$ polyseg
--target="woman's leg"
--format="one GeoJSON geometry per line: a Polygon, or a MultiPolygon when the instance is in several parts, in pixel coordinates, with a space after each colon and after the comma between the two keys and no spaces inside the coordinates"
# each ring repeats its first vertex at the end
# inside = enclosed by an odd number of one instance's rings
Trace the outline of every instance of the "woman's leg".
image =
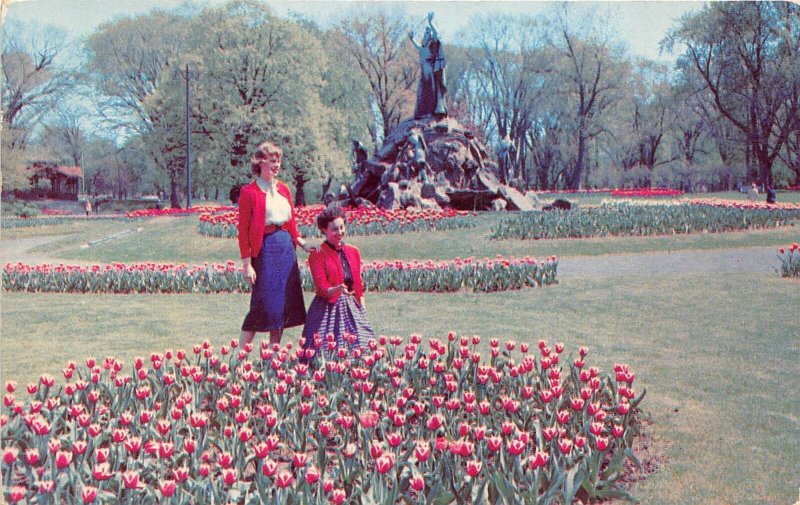
{"type": "Polygon", "coordinates": [[[274,329],[276,330],[271,330],[269,331],[270,335],[270,343],[273,344],[277,343],[280,344],[282,336],[283,329],[274,329]]]}

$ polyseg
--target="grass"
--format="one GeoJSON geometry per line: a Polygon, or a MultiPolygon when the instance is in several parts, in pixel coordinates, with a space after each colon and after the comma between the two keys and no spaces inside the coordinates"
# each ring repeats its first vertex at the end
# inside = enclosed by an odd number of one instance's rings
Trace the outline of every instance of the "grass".
{"type": "MultiPolygon", "coordinates": [[[[493,225],[506,215],[505,213],[480,213],[476,228],[449,231],[363,237],[349,237],[347,241],[360,248],[364,260],[397,259],[450,259],[456,257],[492,257],[498,254],[519,257],[528,255],[541,258],[553,255],[561,257],[685,250],[704,250],[767,246],[778,247],[796,241],[798,232],[795,226],[774,229],[743,232],[644,237],[537,240],[520,241],[516,240],[494,241],[487,238],[493,225]]],[[[144,262],[148,261],[182,263],[223,262],[240,258],[236,239],[211,238],[197,233],[197,217],[175,217],[139,221],[134,223],[106,222],[93,226],[83,224],[75,229],[74,233],[32,250],[37,256],[47,256],[67,261],[100,262],[144,262]],[[130,228],[142,230],[89,248],[83,246],[87,243],[130,228]]],[[[305,253],[299,252],[301,259],[305,259],[305,253]]],[[[17,235],[3,238],[24,238],[17,235]]]]}
{"type": "MultiPolygon", "coordinates": [[[[443,336],[450,330],[469,335],[493,336],[535,343],[539,338],[564,342],[571,353],[581,344],[590,347],[590,362],[608,371],[615,362],[628,362],[637,374],[635,386],[649,391],[643,405],[654,422],[649,430],[666,456],[666,464],[633,489],[636,495],[647,504],[762,503],[788,504],[795,500],[800,470],[800,408],[796,400],[800,379],[794,371],[799,358],[798,283],[771,276],[740,274],[732,276],[671,276],[565,280],[557,287],[490,294],[457,293],[448,295],[403,293],[369,294],[368,311],[376,331],[383,334],[443,336]]],[[[197,296],[191,295],[38,295],[6,293],[3,302],[2,378],[26,383],[46,372],[57,376],[68,360],[115,355],[130,363],[135,355],[147,356],[151,350],[186,348],[206,337],[218,346],[235,337],[248,303],[246,295],[197,296]]],[[[297,340],[301,328],[288,329],[284,339],[297,340]]]]}
{"type": "MultiPolygon", "coordinates": [[[[798,361],[800,357],[800,283],[771,274],[728,274],[561,278],[559,286],[493,294],[439,294],[397,293],[367,294],[368,311],[376,330],[382,334],[443,336],[450,330],[469,335],[493,336],[535,343],[539,338],[564,342],[572,353],[580,344],[590,347],[590,361],[607,371],[616,362],[628,362],[638,375],[634,386],[649,391],[643,405],[654,422],[648,429],[666,459],[659,470],[634,487],[634,494],[647,504],[788,504],[796,501],[800,470],[800,421],[798,361]]],[[[134,356],[147,356],[152,350],[187,348],[206,337],[218,346],[236,337],[248,304],[248,295],[68,295],[3,293],[0,379],[28,383],[44,372],[58,377],[67,361],[115,354],[130,364],[134,356]]],[[[504,214],[482,213],[477,228],[446,232],[350,238],[366,259],[443,259],[458,256],[530,255],[568,257],[658,251],[702,250],[785,245],[798,240],[797,227],[721,234],[538,241],[488,241],[489,230],[504,214]]],[[[84,222],[30,229],[2,230],[3,241],[49,235],[56,241],[32,250],[37,256],[89,262],[146,261],[199,263],[238,259],[237,241],[199,236],[196,217],[123,222],[84,222]],[[137,233],[84,249],[82,244],[131,228],[142,228],[137,233]]],[[[800,201],[800,193],[778,193],[779,201],[800,201]]],[[[285,339],[296,341],[301,328],[287,329],[285,339]]],[[[745,199],[742,194],[708,196],[745,199]]]]}

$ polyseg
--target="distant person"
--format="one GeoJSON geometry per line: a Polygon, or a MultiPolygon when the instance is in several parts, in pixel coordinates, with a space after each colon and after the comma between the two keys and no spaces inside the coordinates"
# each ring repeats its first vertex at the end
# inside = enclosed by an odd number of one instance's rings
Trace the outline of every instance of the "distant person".
{"type": "Polygon", "coordinates": [[[233,206],[238,206],[238,202],[241,191],[242,185],[238,184],[232,187],[229,193],[229,198],[233,206]]]}
{"type": "Polygon", "coordinates": [[[328,354],[338,348],[352,348],[364,346],[368,340],[375,337],[375,333],[367,318],[363,298],[363,284],[361,274],[361,258],[359,250],[354,246],[344,243],[346,215],[341,207],[334,204],[324,209],[317,217],[317,226],[326,238],[318,250],[311,253],[308,260],[315,287],[316,295],[309,308],[306,323],[303,330],[304,348],[317,350],[321,349],[328,354]]]}
{"type": "Polygon", "coordinates": [[[771,204],[775,204],[776,202],[776,193],[774,189],[769,185],[770,184],[766,185],[766,203],[771,204]]]}
{"type": "Polygon", "coordinates": [[[757,186],[755,182],[753,182],[750,187],[749,192],[748,190],[747,197],[748,201],[758,201],[759,193],[757,186]]]}
{"type": "Polygon", "coordinates": [[[84,203],[84,207],[86,216],[88,217],[91,215],[92,211],[92,205],[91,200],[87,198],[84,203]]]}

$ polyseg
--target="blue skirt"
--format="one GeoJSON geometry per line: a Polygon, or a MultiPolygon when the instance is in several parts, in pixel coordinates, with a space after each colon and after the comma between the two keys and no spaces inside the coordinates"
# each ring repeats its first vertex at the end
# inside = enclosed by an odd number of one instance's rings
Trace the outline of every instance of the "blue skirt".
{"type": "Polygon", "coordinates": [[[256,279],[251,295],[250,311],[246,316],[242,326],[243,331],[263,332],[301,325],[305,322],[306,315],[299,269],[293,243],[288,232],[281,230],[264,237],[261,252],[251,261],[256,272],[256,279]]]}
{"type": "Polygon", "coordinates": [[[365,346],[368,340],[375,337],[375,333],[368,320],[364,307],[356,302],[355,296],[342,294],[333,304],[320,296],[316,296],[309,307],[307,321],[303,331],[305,342],[304,347],[308,349],[322,349],[328,352],[327,335],[333,335],[337,347],[353,348],[365,346]],[[321,338],[321,347],[315,344],[315,335],[321,338]],[[356,337],[351,344],[347,339],[345,335],[352,335],[356,337]]]}

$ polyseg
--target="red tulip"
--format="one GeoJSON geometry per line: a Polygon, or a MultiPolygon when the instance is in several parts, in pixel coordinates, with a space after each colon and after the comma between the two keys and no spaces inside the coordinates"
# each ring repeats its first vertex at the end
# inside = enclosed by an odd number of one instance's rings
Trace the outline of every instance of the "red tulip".
{"type": "Polygon", "coordinates": [[[12,503],[16,503],[21,501],[26,498],[27,493],[27,489],[23,486],[12,486],[9,493],[9,499],[12,503]]]}
{"type": "Polygon", "coordinates": [[[394,466],[395,460],[395,456],[391,453],[387,453],[377,458],[376,463],[376,467],[377,471],[381,474],[385,474],[394,466]]]}
{"type": "Polygon", "coordinates": [[[56,454],[56,464],[57,468],[62,469],[67,467],[71,464],[73,457],[73,453],[69,451],[65,451],[59,450],[56,454]]]}
{"type": "Polygon", "coordinates": [[[472,477],[476,477],[480,474],[482,467],[482,462],[475,460],[469,460],[467,464],[466,470],[468,475],[472,477]]]}
{"type": "Polygon", "coordinates": [[[19,449],[15,447],[5,447],[4,452],[3,460],[6,464],[10,465],[15,462],[17,458],[19,453],[19,449]]]}
{"type": "Polygon", "coordinates": [[[607,437],[597,436],[595,439],[596,446],[599,451],[603,451],[604,450],[608,447],[609,443],[608,439],[607,437]]]}
{"type": "Polygon", "coordinates": [[[229,486],[234,484],[238,480],[237,473],[236,469],[232,468],[225,468],[222,472],[222,477],[225,484],[229,486]]]}
{"type": "Polygon", "coordinates": [[[93,468],[92,474],[94,478],[99,481],[104,481],[110,479],[112,475],[109,464],[107,463],[100,463],[93,468]]]}
{"type": "Polygon", "coordinates": [[[33,466],[39,461],[40,457],[39,450],[35,448],[32,448],[25,451],[25,460],[29,465],[33,466]]]}
{"type": "Polygon", "coordinates": [[[55,482],[51,480],[39,481],[39,485],[38,494],[52,494],[55,489],[55,482]]]}
{"type": "Polygon", "coordinates": [[[516,456],[522,453],[525,449],[525,443],[518,439],[515,439],[508,442],[507,446],[509,453],[516,456]]]}
{"type": "Polygon", "coordinates": [[[545,466],[549,460],[549,454],[545,452],[537,450],[533,456],[529,461],[530,463],[531,469],[536,470],[537,468],[545,466]]]}
{"type": "Polygon", "coordinates": [[[341,489],[334,489],[332,493],[331,502],[335,505],[341,505],[346,498],[346,494],[345,490],[341,489]]]}
{"type": "Polygon", "coordinates": [[[285,488],[291,485],[294,480],[294,477],[292,473],[284,470],[278,474],[276,480],[276,484],[281,488],[285,488]]]}
{"type": "Polygon", "coordinates": [[[558,441],[558,445],[559,449],[562,453],[563,454],[567,455],[571,451],[573,443],[572,440],[568,439],[561,439],[558,441]]]}
{"type": "Polygon", "coordinates": [[[136,471],[127,471],[122,473],[122,480],[123,484],[126,489],[138,489],[144,486],[139,482],[139,473],[136,471]]]}
{"type": "Polygon", "coordinates": [[[313,484],[319,480],[320,476],[320,471],[316,466],[312,465],[313,466],[309,467],[305,475],[305,479],[308,484],[313,484]]]}
{"type": "Polygon", "coordinates": [[[89,486],[85,486],[82,490],[81,494],[82,498],[84,504],[92,503],[96,499],[97,495],[97,488],[89,486]]]}
{"type": "Polygon", "coordinates": [[[160,481],[159,486],[160,491],[163,497],[167,498],[173,496],[176,490],[176,482],[171,479],[167,479],[160,481]]]}
{"type": "Polygon", "coordinates": [[[276,474],[279,465],[268,457],[266,457],[262,464],[262,474],[266,476],[270,477],[276,474]]]}
{"type": "Polygon", "coordinates": [[[431,449],[430,444],[426,441],[417,441],[415,447],[414,453],[416,458],[418,462],[423,462],[428,460],[431,454],[431,449]]]}

